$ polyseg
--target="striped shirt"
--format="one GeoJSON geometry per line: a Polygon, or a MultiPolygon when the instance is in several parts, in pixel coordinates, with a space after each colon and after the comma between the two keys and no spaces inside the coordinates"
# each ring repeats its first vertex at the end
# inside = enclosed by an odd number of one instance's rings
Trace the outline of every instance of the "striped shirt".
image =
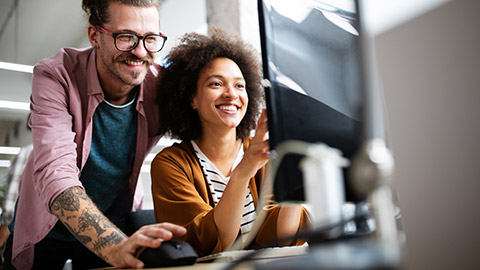
{"type": "MultiPolygon", "coordinates": [[[[223,175],[201,150],[196,143],[192,140],[191,142],[206,178],[214,200],[216,206],[221,198],[230,178],[223,175]]],[[[252,196],[248,187],[247,186],[248,192],[245,201],[240,228],[242,237],[242,241],[244,241],[246,237],[245,237],[251,229],[256,217],[255,207],[252,196]]],[[[240,150],[234,163],[232,167],[232,172],[243,158],[244,154],[243,147],[242,143],[240,150]]]]}

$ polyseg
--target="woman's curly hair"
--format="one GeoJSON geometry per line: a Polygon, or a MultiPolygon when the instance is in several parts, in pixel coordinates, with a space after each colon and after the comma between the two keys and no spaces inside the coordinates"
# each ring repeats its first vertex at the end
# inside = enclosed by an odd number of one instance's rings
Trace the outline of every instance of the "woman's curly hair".
{"type": "Polygon", "coordinates": [[[245,116],[236,129],[237,138],[242,140],[247,138],[256,125],[256,121],[264,101],[263,90],[261,83],[261,72],[258,52],[250,45],[246,43],[239,37],[228,33],[218,28],[210,28],[208,36],[195,33],[187,33],[180,40],[180,44],[171,49],[165,60],[165,70],[161,77],[157,101],[160,109],[161,133],[165,133],[173,138],[184,140],[191,140],[199,138],[202,132],[201,123],[197,111],[192,108],[191,103],[196,90],[200,71],[211,63],[216,58],[225,57],[235,62],[240,69],[246,82],[246,88],[249,102],[245,116]]]}

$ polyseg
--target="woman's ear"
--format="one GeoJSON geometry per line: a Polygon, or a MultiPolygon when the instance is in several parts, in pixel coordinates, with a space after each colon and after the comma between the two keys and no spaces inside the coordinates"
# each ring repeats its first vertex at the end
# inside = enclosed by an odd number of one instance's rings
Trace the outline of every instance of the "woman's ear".
{"type": "Polygon", "coordinates": [[[192,97],[191,100],[191,106],[193,110],[196,110],[197,108],[194,97],[192,97]]]}

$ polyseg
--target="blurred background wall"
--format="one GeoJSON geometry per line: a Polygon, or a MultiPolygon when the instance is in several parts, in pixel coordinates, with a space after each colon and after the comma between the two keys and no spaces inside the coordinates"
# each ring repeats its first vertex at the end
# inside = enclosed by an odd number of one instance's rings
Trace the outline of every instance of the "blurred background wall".
{"type": "Polygon", "coordinates": [[[384,90],[388,132],[390,145],[395,157],[396,165],[395,183],[402,211],[403,225],[407,233],[409,264],[412,269],[480,269],[480,234],[479,230],[480,218],[480,197],[478,193],[480,189],[480,20],[480,2],[475,0],[459,0],[449,2],[378,35],[376,39],[378,63],[384,90]]]}

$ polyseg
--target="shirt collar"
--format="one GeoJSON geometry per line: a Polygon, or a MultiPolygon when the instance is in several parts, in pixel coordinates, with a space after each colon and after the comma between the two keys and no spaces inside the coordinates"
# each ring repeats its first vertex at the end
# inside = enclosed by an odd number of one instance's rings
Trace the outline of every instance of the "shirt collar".
{"type": "Polygon", "coordinates": [[[88,95],[92,95],[101,94],[103,95],[103,92],[99,79],[96,66],[96,51],[93,47],[88,60],[87,69],[87,83],[88,95]]]}

